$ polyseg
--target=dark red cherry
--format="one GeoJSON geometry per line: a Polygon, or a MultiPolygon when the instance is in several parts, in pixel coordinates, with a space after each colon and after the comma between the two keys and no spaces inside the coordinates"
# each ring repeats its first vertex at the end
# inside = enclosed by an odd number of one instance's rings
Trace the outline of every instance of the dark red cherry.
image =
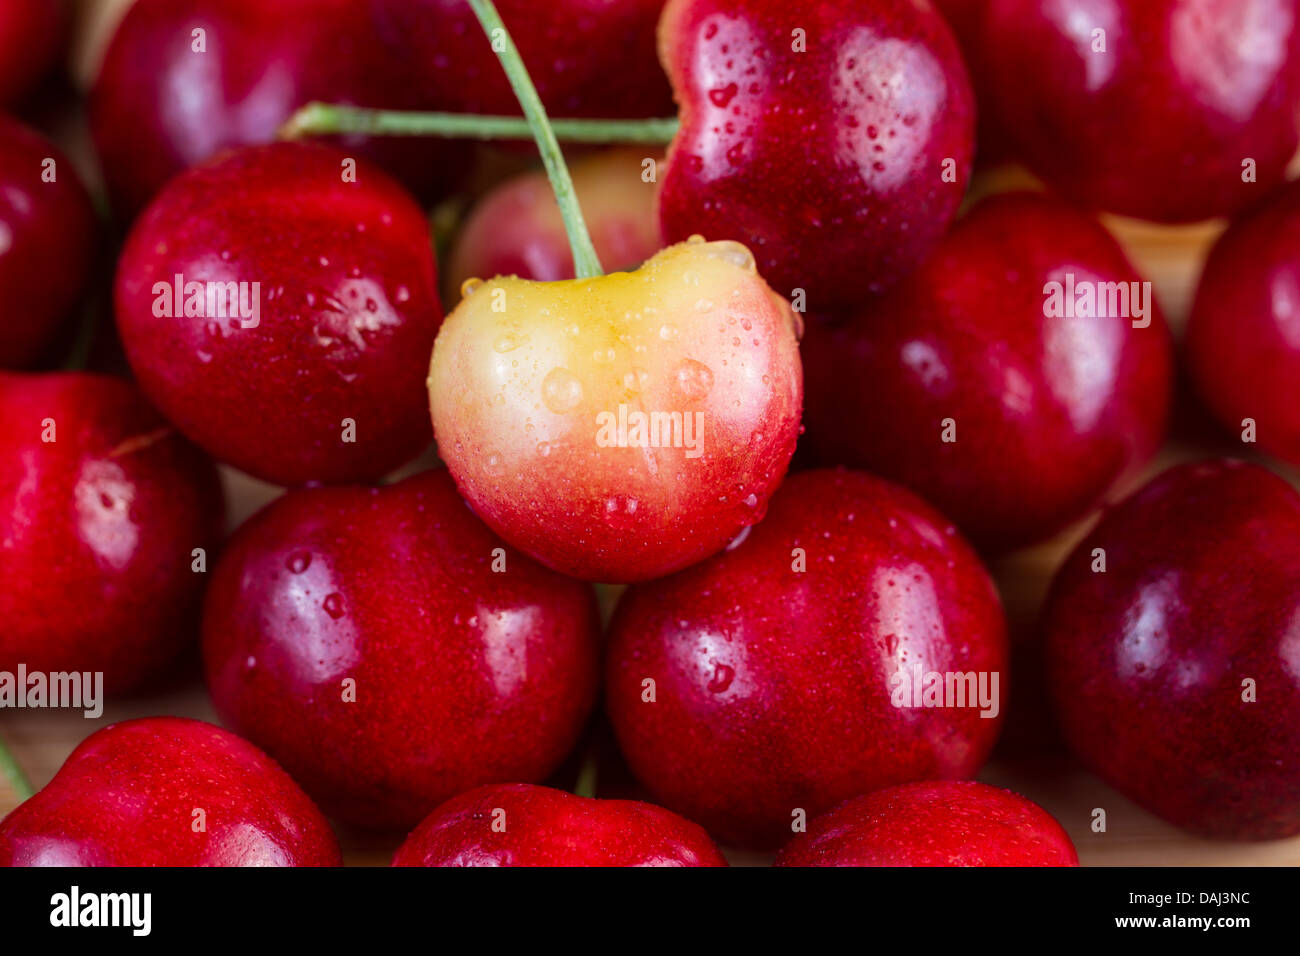
{"type": "MultiPolygon", "coordinates": [[[[572,253],[552,187],[543,171],[530,171],[507,180],[481,198],[464,221],[444,272],[449,301],[458,301],[465,280],[510,276],[549,282],[575,278],[572,253]]],[[[642,149],[629,148],[610,149],[582,157],[570,164],[573,182],[598,257],[608,272],[632,270],[653,256],[663,246],[655,210],[655,186],[643,179],[644,163],[656,161],[642,149]]]]}
{"type": "Polygon", "coordinates": [[[681,125],[661,181],[660,215],[665,238],[671,243],[699,233],[711,240],[732,239],[745,242],[757,257],[759,271],[777,291],[796,300],[801,289],[811,310],[855,305],[914,269],[945,231],[962,201],[973,149],[974,110],[967,73],[948,27],[931,7],[908,0],[881,0],[867,4],[841,0],[757,0],[741,5],[713,0],[669,0],[660,25],[660,53],[679,102],[681,125]]]}
{"type": "MultiPolygon", "coordinates": [[[[405,0],[135,0],[113,35],[91,95],[90,116],[94,138],[116,212],[126,217],[133,215],[173,176],[228,147],[270,142],[295,109],[313,100],[398,109],[434,108],[422,93],[418,79],[428,52],[412,44],[410,24],[420,5],[405,0]]],[[[350,155],[362,154],[384,166],[423,195],[434,196],[449,191],[458,181],[470,156],[462,145],[428,137],[375,138],[349,137],[339,143],[350,155]]]]}
{"type": "Polygon", "coordinates": [[[727,862],[702,827],[659,807],[639,801],[586,798],[546,787],[526,784],[499,784],[476,788],[442,804],[414,830],[395,855],[393,866],[546,866],[591,866],[614,867],[643,866],[726,866],[727,862]]]}
{"type": "Polygon", "coordinates": [[[288,775],[261,751],[234,735],[204,722],[174,717],[152,717],[117,723],[93,734],[77,747],[48,785],[0,822],[0,866],[341,866],[339,846],[324,817],[288,775]]]}
{"type": "MultiPolygon", "coordinates": [[[[495,4],[549,113],[556,117],[639,118],[672,115],[672,94],[656,56],[655,29],[665,0],[498,0],[495,4]]],[[[491,41],[464,0],[401,0],[398,13],[416,57],[411,67],[417,72],[423,98],[441,110],[496,115],[517,115],[521,111],[491,41]]]]}
{"type": "Polygon", "coordinates": [[[105,689],[113,693],[135,689],[161,673],[196,639],[198,604],[223,524],[222,494],[214,465],[155,412],[131,384],[103,376],[80,373],[36,375],[0,373],[0,571],[0,671],[15,673],[21,663],[31,672],[103,672],[105,689]]]}
{"type": "Polygon", "coordinates": [[[987,198],[964,217],[921,268],[888,294],[839,324],[810,321],[802,345],[806,386],[804,442],[817,461],[865,468],[900,482],[923,495],[981,545],[999,550],[1038,541],[1088,512],[1118,480],[1150,457],[1164,434],[1173,387],[1170,337],[1152,293],[1107,231],[1092,218],[1051,197],[1025,193],[987,198]]]}
{"type": "Polygon", "coordinates": [[[116,285],[116,320],[129,361],[144,391],[179,429],[218,458],[275,484],[374,479],[416,456],[431,440],[425,385],[432,344],[441,320],[431,240],[423,211],[404,190],[375,167],[330,148],[308,143],[283,143],[231,152],[172,181],[135,223],[119,261],[116,285]]]}
{"type": "Polygon", "coordinates": [[[0,368],[22,368],[34,364],[66,328],[90,277],[100,228],[92,203],[71,162],[49,141],[16,121],[0,114],[0,305],[0,368]]]}
{"type": "Polygon", "coordinates": [[[352,486],[291,491],[255,516],[233,536],[215,573],[205,604],[204,652],[209,689],[222,718],[281,762],[332,816],[366,827],[411,827],[452,795],[490,781],[542,781],[565,758],[581,731],[596,694],[599,622],[591,587],[562,577],[502,544],[471,512],[441,468],[383,488],[352,486]]]}
{"type": "Polygon", "coordinates": [[[775,866],[1076,866],[1078,855],[1067,833],[1053,817],[1035,803],[1010,791],[971,781],[921,781],[883,789],[849,800],[808,823],[808,830],[792,839],[777,856],[775,866]]]}
{"type": "Polygon", "coordinates": [[[1275,839],[1300,833],[1300,645],[1300,497],[1286,482],[1261,467],[1232,461],[1212,461],[1173,467],[1110,512],[1074,552],[1055,579],[1045,617],[1048,676],[1065,737],[1085,764],[1126,796],[1171,823],[1205,836],[1234,839],[1275,839]]]}
{"type": "Polygon", "coordinates": [[[66,40],[69,16],[65,0],[5,0],[0,6],[0,109],[18,106],[56,63],[66,40]]]}
{"type": "Polygon", "coordinates": [[[1300,380],[1300,183],[1290,183],[1277,189],[1231,225],[1210,252],[1201,277],[1185,340],[1188,364],[1201,397],[1230,432],[1254,437],[1263,450],[1293,463],[1300,463],[1300,404],[1297,400],[1297,384],[1300,380]]]}
{"type": "Polygon", "coordinates": [[[722,841],[768,847],[781,844],[795,823],[865,791],[913,779],[972,776],[988,755],[1000,726],[1000,700],[1008,653],[1001,605],[985,569],[952,525],[909,492],[863,472],[809,471],[790,476],[773,497],[766,518],[720,555],[659,581],[631,586],[620,601],[611,628],[606,677],[606,708],[630,767],[658,801],[705,826],[722,841]],[[935,676],[954,693],[931,694],[935,676]]]}
{"type": "Polygon", "coordinates": [[[1043,178],[1068,197],[1110,211],[1161,221],[1184,222],[1228,214],[1259,197],[1270,185],[1281,181],[1299,142],[1294,105],[1300,97],[1300,12],[1291,0],[989,0],[973,56],[986,72],[981,106],[1013,142],[1016,152],[1043,178]]]}

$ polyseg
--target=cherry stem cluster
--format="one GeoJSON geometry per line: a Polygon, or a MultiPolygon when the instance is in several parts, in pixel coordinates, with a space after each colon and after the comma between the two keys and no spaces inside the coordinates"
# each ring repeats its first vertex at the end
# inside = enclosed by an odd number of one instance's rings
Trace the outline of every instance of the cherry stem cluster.
{"type": "Polygon", "coordinates": [[[34,795],[34,790],[23,770],[1,739],[0,742],[0,780],[4,780],[9,788],[22,802],[34,795]]]}

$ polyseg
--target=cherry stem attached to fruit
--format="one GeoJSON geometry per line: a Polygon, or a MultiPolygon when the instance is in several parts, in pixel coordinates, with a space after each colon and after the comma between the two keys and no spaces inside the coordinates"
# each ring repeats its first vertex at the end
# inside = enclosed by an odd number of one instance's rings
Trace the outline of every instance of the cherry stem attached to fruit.
{"type": "Polygon", "coordinates": [[[492,0],[469,0],[469,4],[496,51],[537,145],[560,210],[572,253],[576,277],[581,279],[603,276],[603,270],[583,217],[570,174],[541,100],[518,51],[492,0]]]}
{"type": "Polygon", "coordinates": [[[592,746],[579,768],[575,782],[573,792],[576,796],[594,798],[596,794],[599,773],[597,747],[592,746]]]}
{"type": "Polygon", "coordinates": [[[0,741],[0,779],[4,780],[11,791],[23,802],[34,795],[34,789],[21,767],[1,739],[0,741]]]}
{"type": "MultiPolygon", "coordinates": [[[[388,110],[318,102],[311,102],[298,109],[280,129],[280,136],[287,139],[325,135],[427,136],[455,139],[500,140],[525,140],[533,138],[532,129],[526,117],[459,113],[388,110]]],[[[680,126],[677,117],[640,119],[549,118],[549,122],[557,141],[598,144],[646,143],[660,145],[670,143],[680,126]]]]}

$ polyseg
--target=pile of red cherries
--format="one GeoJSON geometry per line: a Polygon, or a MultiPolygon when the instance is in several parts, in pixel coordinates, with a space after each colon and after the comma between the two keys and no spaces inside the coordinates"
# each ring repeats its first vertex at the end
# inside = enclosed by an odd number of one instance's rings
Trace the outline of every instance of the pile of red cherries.
{"type": "Polygon", "coordinates": [[[777,865],[1074,865],[1078,855],[1063,826],[1027,798],[975,781],[1008,720],[1043,718],[1009,703],[1040,688],[1069,751],[1116,790],[1175,826],[1212,838],[1261,841],[1300,833],[1300,496],[1273,468],[1300,463],[1300,188],[1284,180],[1299,141],[1300,3],[1287,0],[758,0],[497,0],[543,102],[554,118],[680,118],[666,157],[650,146],[572,152],[575,185],[607,275],[578,279],[551,189],[523,145],[353,134],[284,141],[277,131],[305,103],[509,116],[519,111],[496,52],[464,0],[136,0],[114,31],[86,106],[111,220],[105,225],[72,164],[41,132],[32,94],[68,27],[49,0],[13,0],[0,15],[0,103],[24,119],[0,119],[0,672],[101,672],[111,696],[147,694],[199,665],[224,728],[171,715],[128,721],[91,733],[48,785],[0,822],[0,865],[332,865],[342,858],[331,823],[404,835],[394,865],[727,865],[719,847],[775,851],[777,865]],[[1205,265],[1185,336],[1176,337],[1099,212],[1170,223],[1230,218],[1205,265]],[[986,565],[1089,520],[1092,527],[1061,567],[1014,672],[1006,613],[986,565]],[[286,489],[227,538],[220,464],[286,489]],[[1045,187],[968,199],[975,162],[1021,162],[1045,187]],[[1132,491],[1174,426],[1231,456],[1177,464],[1132,491]],[[112,329],[100,327],[87,370],[59,371],[112,276],[112,329]],[[440,284],[428,209],[461,214],[440,284]],[[602,799],[572,783],[598,766],[602,799]],[[440,466],[409,467],[435,441],[440,466]]]}

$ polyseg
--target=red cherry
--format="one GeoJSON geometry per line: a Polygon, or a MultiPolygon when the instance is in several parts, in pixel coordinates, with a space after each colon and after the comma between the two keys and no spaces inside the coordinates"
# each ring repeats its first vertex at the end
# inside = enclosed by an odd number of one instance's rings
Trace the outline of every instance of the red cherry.
{"type": "Polygon", "coordinates": [[[1246,419],[1253,420],[1256,441],[1263,450],[1294,463],[1300,463],[1300,404],[1296,400],[1296,387],[1300,377],[1300,183],[1291,183],[1274,190],[1263,202],[1233,223],[1213,247],[1204,267],[1186,335],[1186,348],[1190,371],[1204,400],[1223,424],[1237,434],[1247,427],[1246,419]]]}
{"type": "Polygon", "coordinates": [[[85,290],[93,264],[99,226],[91,201],[71,162],[51,142],[15,121],[0,114],[0,300],[6,309],[0,320],[0,367],[27,367],[34,363],[54,341],[85,290]]]}
{"type": "Polygon", "coordinates": [[[986,108],[1036,173],[1069,197],[1107,210],[1159,221],[1183,222],[1232,213],[1281,179],[1298,143],[1294,105],[1300,96],[1300,20],[1293,0],[990,0],[974,56],[988,70],[986,108]]]}
{"type": "Polygon", "coordinates": [[[195,637],[203,574],[195,571],[196,549],[204,549],[203,561],[213,561],[222,526],[223,506],[217,475],[210,461],[174,431],[129,384],[102,375],[70,374],[0,374],[0,527],[0,672],[14,673],[21,663],[31,672],[101,671],[109,693],[135,689],[167,668],[195,637]]]}
{"type": "MultiPolygon", "coordinates": [[[[411,0],[274,0],[135,0],[113,35],[91,95],[90,114],[95,141],[116,210],[127,217],[137,212],[171,177],[229,147],[270,142],[294,110],[312,100],[401,109],[432,108],[419,88],[417,67],[425,52],[412,44],[409,21],[419,9],[411,0]]],[[[441,195],[456,184],[470,156],[463,146],[434,138],[350,138],[342,141],[351,155],[362,154],[388,168],[423,195],[441,195]]]]}
{"type": "Polygon", "coordinates": [[[1111,511],[1078,547],[1056,577],[1045,616],[1049,678],[1065,737],[1085,764],[1134,801],[1176,825],[1211,838],[1272,839],[1300,833],[1300,649],[1294,622],[1300,619],[1300,496],[1280,478],[1257,466],[1226,460],[1173,467],[1111,511]]]}
{"type": "Polygon", "coordinates": [[[659,807],[641,801],[589,799],[546,787],[524,784],[502,784],[479,787],[442,804],[416,828],[397,852],[392,865],[410,867],[427,866],[727,866],[725,859],[701,827],[659,807]]]}
{"type": "Polygon", "coordinates": [[[809,322],[802,345],[806,381],[805,442],[817,461],[866,468],[911,487],[949,516],[979,544],[998,550],[1040,540],[1086,514],[1117,480],[1151,457],[1164,433],[1173,388],[1170,335],[1147,285],[1147,328],[1134,328],[1141,278],[1100,223],[1060,201],[1035,194],[1007,194],[984,200],[960,221],[920,270],[844,325],[809,322]],[[1081,296],[1090,289],[1105,301],[1107,317],[1081,317],[1081,296]],[[1101,283],[1122,283],[1129,296],[1111,305],[1101,283]],[[1059,314],[1069,302],[1075,315],[1059,314]]]}
{"type": "Polygon", "coordinates": [[[63,0],[5,0],[0,6],[0,109],[20,104],[56,63],[66,38],[68,23],[67,8],[63,0]]]}
{"type": "Polygon", "coordinates": [[[274,755],[333,816],[367,827],[410,827],[454,794],[480,784],[508,780],[541,780],[554,770],[576,742],[596,693],[599,623],[591,588],[552,573],[505,546],[467,508],[445,470],[439,469],[384,488],[344,487],[292,491],[259,513],[234,535],[215,572],[204,611],[204,653],[209,686],[218,711],[229,724],[274,755]]]}
{"type": "Polygon", "coordinates": [[[670,151],[659,203],[664,237],[673,242],[694,234],[746,242],[756,255],[760,273],[784,296],[806,289],[808,307],[815,310],[856,304],[914,269],[947,228],[964,194],[973,148],[973,103],[965,68],[947,25],[930,7],[907,0],[881,0],[865,5],[842,0],[754,0],[741,6],[716,0],[669,0],[660,24],[661,55],[680,106],[681,130],[670,151]]]}
{"type": "Polygon", "coordinates": [[[1058,822],[1038,805],[1013,792],[971,781],[921,781],[883,789],[849,800],[809,823],[808,830],[791,840],[777,857],[774,866],[1076,866],[1079,860],[1071,839],[1058,822]]]}
{"type": "Polygon", "coordinates": [[[116,289],[117,324],[132,367],[144,391],[179,429],[218,458],[268,481],[284,484],[375,479],[415,456],[431,439],[424,386],[428,359],[441,317],[432,249],[424,213],[408,194],[375,167],[359,162],[354,181],[341,181],[349,158],[332,149],[305,143],[284,143],[235,151],[175,178],[135,223],[119,262],[116,289]],[[188,283],[218,294],[191,315],[188,283]],[[226,283],[237,283],[243,312],[232,318],[218,315],[231,312],[226,283]],[[176,275],[187,285],[180,308],[175,293],[176,275]]]}
{"type": "MultiPolygon", "coordinates": [[[[672,110],[672,93],[656,58],[655,29],[665,0],[497,0],[496,5],[548,113],[557,117],[638,118],[663,116],[672,110]]],[[[403,27],[416,54],[414,62],[425,99],[444,111],[517,116],[521,111],[496,51],[465,0],[402,0],[407,6],[403,27]]]]}
{"type": "Polygon", "coordinates": [[[0,866],[339,866],[341,861],[338,844],[324,817],[288,775],[261,751],[232,734],[200,721],[171,717],[151,717],[114,724],[91,735],[74,750],[50,784],[0,822],[0,866]]]}
{"type": "Polygon", "coordinates": [[[766,518],[728,551],[672,577],[628,588],[615,613],[607,661],[607,709],[630,768],[660,802],[699,822],[724,841],[773,847],[789,834],[794,811],[815,815],[863,791],[917,778],[970,776],[987,757],[1000,725],[996,692],[983,712],[974,698],[965,706],[915,707],[929,674],[974,673],[988,691],[1000,690],[1008,655],[1004,618],[994,587],[977,558],[948,522],[907,491],[864,473],[813,470],[789,476],[773,498],[766,518]]]}
{"type": "MultiPolygon", "coordinates": [[[[458,235],[446,272],[448,289],[459,290],[467,279],[512,276],[544,282],[575,278],[571,249],[552,187],[544,172],[534,171],[514,177],[489,192],[477,203],[458,235]]],[[[629,148],[608,150],[586,156],[571,164],[572,178],[596,252],[608,271],[630,270],[651,257],[662,245],[655,210],[655,186],[643,180],[647,151],[629,148]]]]}

